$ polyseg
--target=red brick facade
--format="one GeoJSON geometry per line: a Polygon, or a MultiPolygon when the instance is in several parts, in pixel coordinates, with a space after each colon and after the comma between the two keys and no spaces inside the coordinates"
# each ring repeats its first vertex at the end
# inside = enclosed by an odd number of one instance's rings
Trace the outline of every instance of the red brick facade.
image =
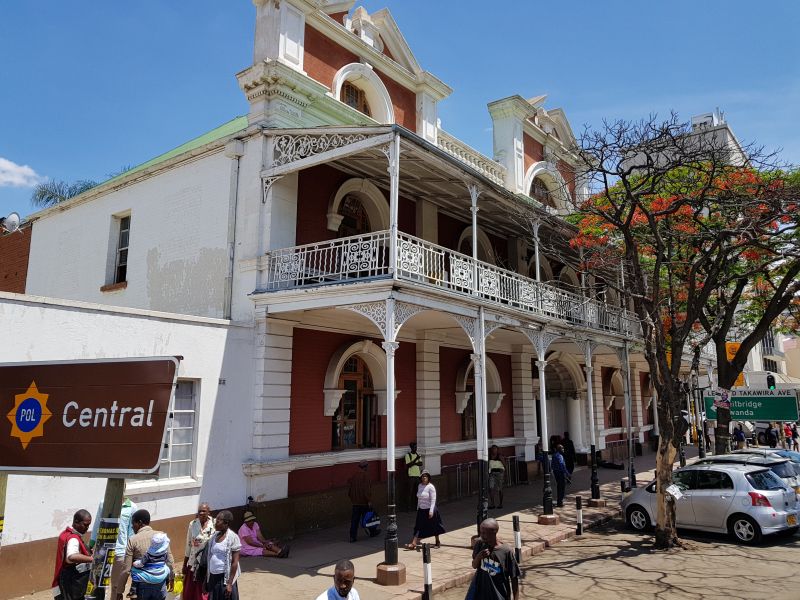
{"type": "Polygon", "coordinates": [[[543,160],[544,152],[543,145],[528,134],[523,133],[524,168],[526,173],[530,166],[539,161],[543,160]]]}
{"type": "Polygon", "coordinates": [[[19,293],[25,293],[31,239],[34,228],[30,225],[22,227],[19,231],[9,234],[0,234],[0,291],[19,293]]]}
{"type": "MultiPolygon", "coordinates": [[[[304,53],[304,69],[310,77],[328,87],[332,88],[334,76],[343,66],[361,61],[358,56],[334,42],[308,24],[305,28],[304,53]]],[[[385,85],[393,104],[396,123],[412,131],[416,131],[416,93],[402,86],[386,75],[376,70],[375,72],[385,85]]]]}

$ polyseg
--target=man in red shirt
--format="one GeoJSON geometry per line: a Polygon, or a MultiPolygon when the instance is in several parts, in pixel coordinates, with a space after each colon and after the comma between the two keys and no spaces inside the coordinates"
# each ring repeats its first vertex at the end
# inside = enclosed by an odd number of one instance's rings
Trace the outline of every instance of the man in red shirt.
{"type": "Polygon", "coordinates": [[[89,580],[91,563],[93,559],[82,538],[90,528],[92,520],[90,513],[82,509],[74,514],[72,526],[67,528],[60,534],[58,541],[54,575],[52,587],[58,589],[57,599],[64,600],[83,600],[89,580]]]}

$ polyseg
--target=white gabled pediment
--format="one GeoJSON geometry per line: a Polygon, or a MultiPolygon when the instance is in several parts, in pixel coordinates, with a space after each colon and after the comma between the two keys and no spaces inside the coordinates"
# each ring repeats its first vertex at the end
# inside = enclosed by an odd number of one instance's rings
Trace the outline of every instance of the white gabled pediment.
{"type": "Polygon", "coordinates": [[[562,108],[556,108],[547,111],[549,116],[552,120],[560,139],[564,145],[569,147],[576,142],[573,131],[562,108]]]}
{"type": "Polygon", "coordinates": [[[409,46],[388,9],[384,8],[372,14],[370,17],[373,23],[377,28],[384,43],[389,52],[396,62],[414,74],[418,74],[422,72],[421,68],[409,46]]]}

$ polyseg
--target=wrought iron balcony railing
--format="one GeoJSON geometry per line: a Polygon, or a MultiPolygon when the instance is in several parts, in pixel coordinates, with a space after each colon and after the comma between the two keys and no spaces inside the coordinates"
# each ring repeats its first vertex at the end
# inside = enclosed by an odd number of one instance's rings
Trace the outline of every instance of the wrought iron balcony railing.
{"type": "Polygon", "coordinates": [[[584,297],[472,258],[468,256],[403,233],[397,235],[394,266],[392,262],[392,236],[388,230],[281,249],[267,253],[267,277],[263,291],[268,292],[388,278],[393,278],[444,290],[490,303],[520,310],[535,316],[561,320],[584,327],[629,335],[640,335],[640,327],[634,315],[628,311],[594,299],[584,297]]]}

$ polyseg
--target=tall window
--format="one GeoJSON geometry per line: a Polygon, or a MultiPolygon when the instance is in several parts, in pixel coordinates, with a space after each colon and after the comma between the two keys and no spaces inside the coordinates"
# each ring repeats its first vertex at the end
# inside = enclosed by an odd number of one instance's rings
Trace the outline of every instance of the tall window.
{"type": "Polygon", "coordinates": [[[179,380],[177,384],[166,438],[167,446],[163,453],[159,472],[159,478],[187,477],[192,475],[196,419],[196,382],[191,380],[179,380]]]}
{"type": "Polygon", "coordinates": [[[373,447],[377,446],[378,432],[377,400],[373,390],[373,384],[368,368],[362,359],[356,356],[352,356],[348,359],[343,368],[340,376],[339,385],[345,392],[332,419],[332,448],[338,450],[373,447]]]}
{"type": "Polygon", "coordinates": [[[763,365],[764,371],[775,373],[778,372],[778,366],[777,361],[773,360],[774,359],[763,358],[763,365]]]}
{"type": "Polygon", "coordinates": [[[531,187],[530,196],[548,206],[555,208],[556,205],[551,193],[542,180],[538,178],[534,178],[531,187]]]}
{"type": "Polygon", "coordinates": [[[370,233],[371,229],[368,215],[360,199],[356,196],[352,194],[348,194],[342,201],[339,211],[343,218],[338,231],[339,237],[345,237],[370,233]]]}
{"type": "Polygon", "coordinates": [[[127,216],[119,219],[119,234],[116,255],[114,280],[113,283],[121,283],[126,281],[127,275],[128,252],[129,246],[130,225],[131,217],[127,216]]]}
{"type": "MultiPolygon", "coordinates": [[[[462,440],[473,440],[477,438],[477,430],[476,409],[475,398],[474,373],[468,376],[466,384],[466,391],[471,392],[471,395],[466,405],[462,414],[462,440]]],[[[490,438],[492,429],[491,424],[491,414],[487,412],[487,431],[490,438]]]]}
{"type": "Polygon", "coordinates": [[[341,101],[353,108],[368,116],[372,116],[366,99],[366,95],[364,91],[349,82],[345,82],[342,86],[341,91],[341,101]]]}

